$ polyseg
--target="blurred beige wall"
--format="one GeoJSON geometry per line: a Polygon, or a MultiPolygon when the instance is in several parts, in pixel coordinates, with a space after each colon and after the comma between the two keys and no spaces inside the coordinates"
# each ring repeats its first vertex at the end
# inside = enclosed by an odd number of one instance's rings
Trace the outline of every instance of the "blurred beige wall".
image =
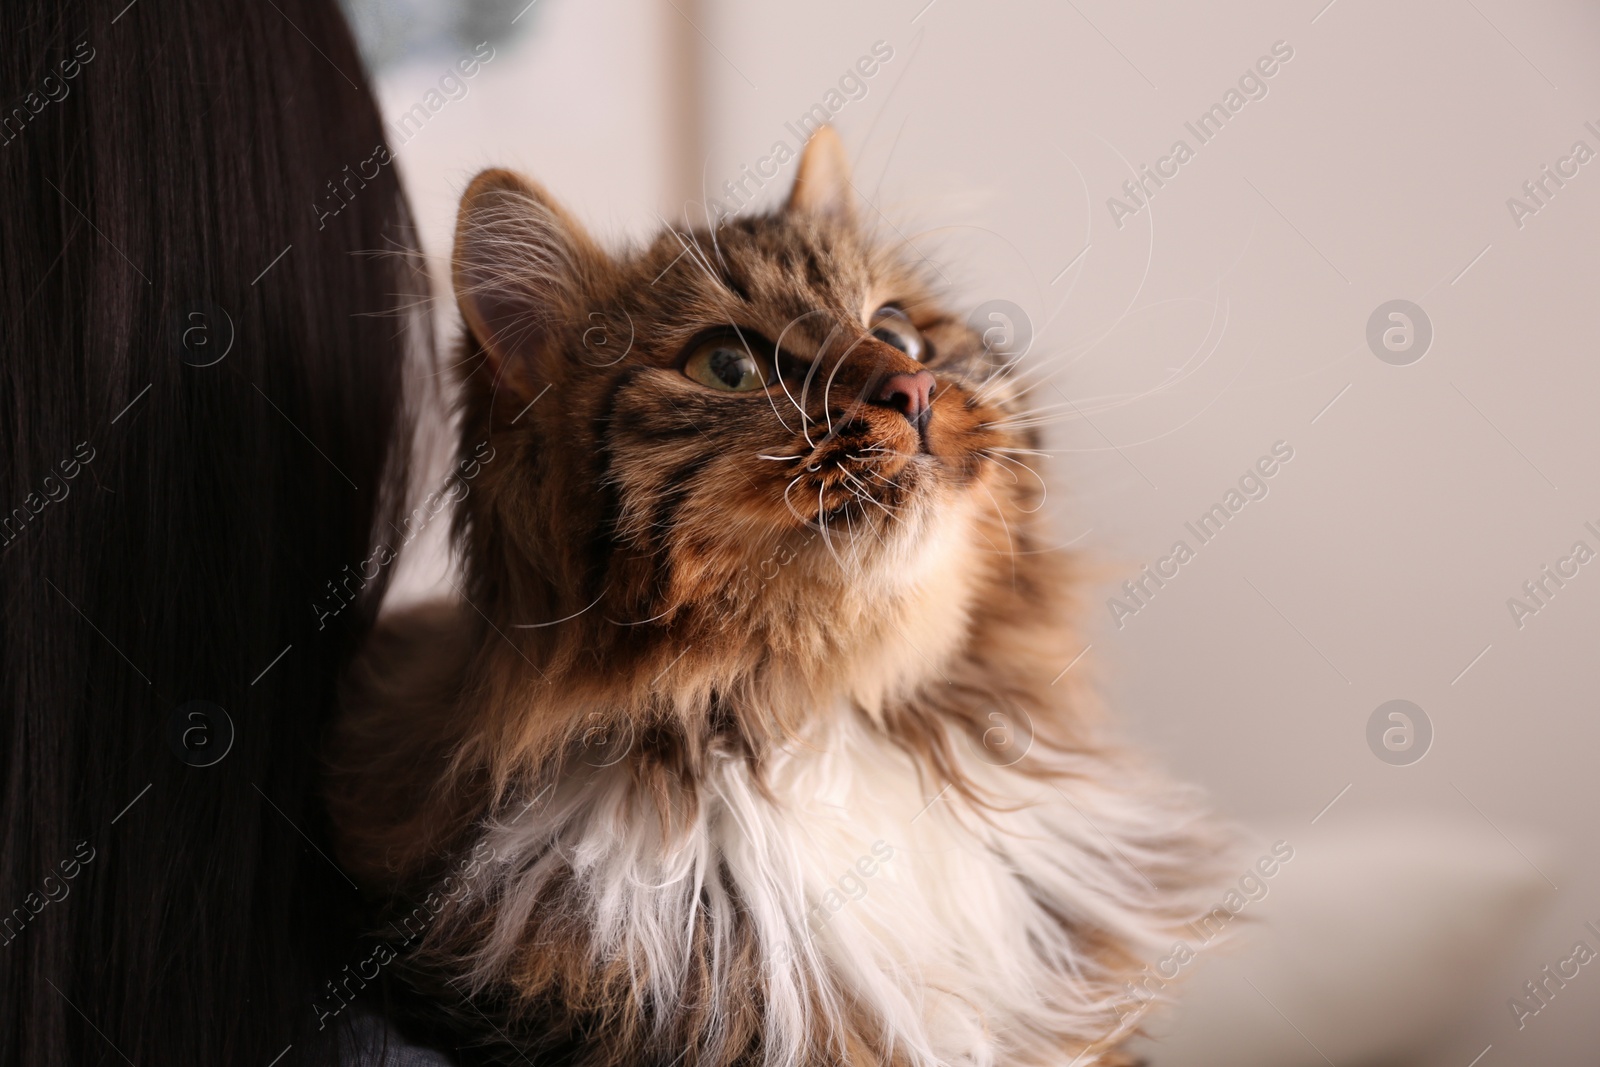
{"type": "Polygon", "coordinates": [[[682,167],[678,132],[693,88],[673,11],[666,3],[635,0],[533,0],[520,15],[532,25],[507,27],[509,43],[491,43],[495,56],[465,81],[465,92],[447,98],[418,130],[405,118],[462,56],[442,52],[383,72],[376,82],[391,138],[403,141],[394,153],[421,225],[424,244],[440,279],[445,275],[457,204],[469,178],[488,166],[510,167],[536,178],[569,204],[600,238],[616,242],[648,232],[671,202],[666,175],[682,167]]]}

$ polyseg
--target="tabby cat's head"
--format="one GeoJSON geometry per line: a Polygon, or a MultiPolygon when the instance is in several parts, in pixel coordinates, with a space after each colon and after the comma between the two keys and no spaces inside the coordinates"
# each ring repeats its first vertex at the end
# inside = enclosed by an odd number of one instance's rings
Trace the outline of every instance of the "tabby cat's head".
{"type": "Polygon", "coordinates": [[[619,630],[716,627],[782,643],[813,625],[841,636],[884,604],[931,596],[926,608],[961,614],[978,572],[1010,568],[1014,548],[1005,518],[1026,501],[998,451],[1027,442],[1004,425],[1012,388],[978,335],[934,295],[909,246],[878,244],[858,219],[844,155],[832,130],[821,130],[805,151],[794,190],[782,210],[695,230],[669,229],[641,250],[608,255],[538,185],[502,169],[479,174],[463,198],[453,268],[456,292],[470,331],[463,448],[491,440],[496,453],[463,508],[474,601],[501,624],[584,631],[580,643],[613,642],[619,630]]]}

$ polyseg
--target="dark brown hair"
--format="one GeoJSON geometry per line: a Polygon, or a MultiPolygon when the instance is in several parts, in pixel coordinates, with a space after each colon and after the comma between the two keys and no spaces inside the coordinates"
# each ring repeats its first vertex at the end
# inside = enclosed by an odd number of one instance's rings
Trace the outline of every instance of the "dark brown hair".
{"type": "Polygon", "coordinates": [[[410,426],[402,380],[408,352],[427,338],[400,314],[423,292],[407,256],[415,241],[393,166],[357,168],[384,147],[384,131],[353,42],[332,0],[232,4],[205,0],[9,0],[0,10],[0,198],[8,214],[0,268],[0,797],[0,1064],[331,1062],[334,1053],[314,1001],[355,953],[347,929],[356,892],[327,856],[315,757],[339,669],[366,629],[387,575],[363,576],[363,597],[336,613],[319,608],[398,510],[410,426]],[[196,756],[193,727],[209,732],[210,749],[196,756]],[[328,211],[330,181],[342,192],[328,211]]]}

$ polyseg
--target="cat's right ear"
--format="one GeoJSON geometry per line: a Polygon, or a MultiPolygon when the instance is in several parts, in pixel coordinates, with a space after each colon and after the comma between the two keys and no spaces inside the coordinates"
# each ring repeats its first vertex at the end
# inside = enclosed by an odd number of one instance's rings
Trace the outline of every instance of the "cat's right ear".
{"type": "Polygon", "coordinates": [[[490,169],[473,179],[462,199],[452,261],[452,279],[456,298],[470,330],[488,358],[490,373],[501,386],[528,400],[552,380],[554,349],[562,324],[584,318],[578,301],[607,261],[605,254],[576,222],[535,182],[508,170],[490,169]]]}

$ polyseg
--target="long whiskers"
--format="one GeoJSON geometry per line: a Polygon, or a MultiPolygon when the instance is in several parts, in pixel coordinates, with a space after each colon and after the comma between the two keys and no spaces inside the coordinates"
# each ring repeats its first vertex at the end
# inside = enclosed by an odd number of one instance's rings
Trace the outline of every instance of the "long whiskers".
{"type": "MultiPolygon", "coordinates": [[[[806,440],[807,445],[815,449],[817,444],[810,437],[808,427],[814,421],[809,416],[804,406],[805,388],[803,387],[801,400],[797,401],[790,392],[781,374],[778,377],[778,383],[785,396],[800,415],[801,421],[801,431],[806,440]]],[[[821,310],[813,310],[790,320],[779,333],[774,343],[774,351],[780,355],[784,350],[783,345],[785,336],[802,320],[812,315],[822,314],[821,310]]],[[[807,387],[816,364],[813,360],[812,370],[808,372],[806,381],[807,387]]],[[[770,402],[771,395],[769,390],[768,394],[770,402]]]]}
{"type": "Polygon", "coordinates": [[[827,522],[827,512],[824,499],[825,486],[818,485],[818,525],[823,537],[824,543],[833,559],[839,566],[841,570],[845,569],[844,563],[833,545],[827,522]]]}
{"type": "MultiPolygon", "coordinates": [[[[802,387],[801,397],[799,403],[803,410],[807,405],[809,398],[809,390],[819,367],[821,363],[820,359],[813,359],[808,368],[802,387]]],[[[841,327],[836,321],[818,349],[819,354],[826,351],[841,327]]]]}
{"type": "MultiPolygon", "coordinates": [[[[855,339],[851,343],[835,362],[829,374],[823,391],[824,405],[824,414],[827,424],[828,435],[832,437],[833,429],[830,409],[826,399],[831,393],[835,376],[854,350],[862,343],[864,337],[855,339]]],[[[858,395],[845,417],[849,418],[863,404],[863,398],[858,395]]]]}
{"type": "Polygon", "coordinates": [[[996,515],[1000,522],[1007,540],[1007,548],[1006,553],[1010,560],[1013,588],[1015,588],[1016,578],[1016,543],[1003,510],[989,487],[980,481],[980,485],[993,504],[996,515]]]}
{"type": "MultiPolygon", "coordinates": [[[[1048,485],[1045,479],[1029,465],[1012,457],[996,452],[992,449],[982,449],[980,454],[1003,464],[1008,464],[1020,467],[1028,472],[1038,483],[1040,490],[1040,503],[1032,509],[1019,509],[1028,514],[1035,513],[1043,508],[1048,497],[1048,485]]],[[[1013,470],[1012,475],[1015,484],[1021,482],[1013,470]]]]}
{"type": "Polygon", "coordinates": [[[857,499],[870,503],[882,510],[891,519],[898,522],[904,522],[890,507],[873,496],[866,485],[849,472],[841,468],[841,474],[852,483],[860,489],[853,491],[857,499]]]}

